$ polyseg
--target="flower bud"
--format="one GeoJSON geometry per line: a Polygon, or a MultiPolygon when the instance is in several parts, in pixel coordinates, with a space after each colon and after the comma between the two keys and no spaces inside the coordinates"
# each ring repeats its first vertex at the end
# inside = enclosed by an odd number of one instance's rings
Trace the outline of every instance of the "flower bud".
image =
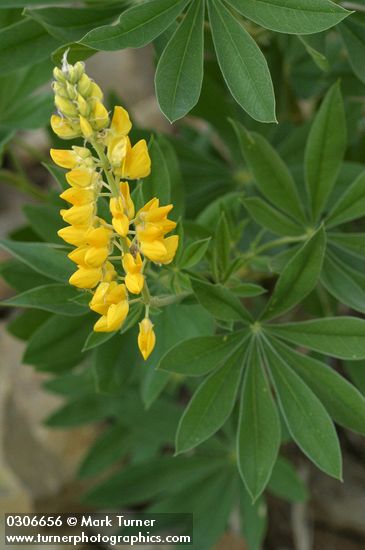
{"type": "Polygon", "coordinates": [[[77,84],[77,88],[79,93],[84,97],[88,97],[89,96],[92,89],[92,82],[90,78],[84,72],[81,77],[77,84]]]}
{"type": "Polygon", "coordinates": [[[83,136],[86,138],[84,139],[89,139],[94,135],[94,131],[90,123],[85,117],[81,116],[79,118],[81,131],[83,136]]]}
{"type": "Polygon", "coordinates": [[[78,115],[78,111],[76,106],[70,100],[60,96],[56,95],[55,98],[55,104],[57,108],[64,116],[72,118],[73,117],[77,117],[78,115]]]}
{"type": "Polygon", "coordinates": [[[148,318],[144,318],[139,325],[138,346],[145,361],[152,352],[154,348],[156,340],[152,322],[148,318]]]}
{"type": "Polygon", "coordinates": [[[86,100],[81,96],[83,95],[78,94],[77,97],[77,104],[79,112],[83,117],[88,117],[90,113],[90,106],[86,100]]]}

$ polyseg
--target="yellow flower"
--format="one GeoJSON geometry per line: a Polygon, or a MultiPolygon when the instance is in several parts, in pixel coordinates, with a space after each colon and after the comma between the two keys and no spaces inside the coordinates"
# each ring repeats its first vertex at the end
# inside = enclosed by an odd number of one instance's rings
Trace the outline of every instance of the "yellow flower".
{"type": "Polygon", "coordinates": [[[104,247],[108,246],[113,232],[109,229],[101,226],[100,227],[94,228],[89,231],[87,235],[87,243],[91,246],[100,247],[104,247]]]}
{"type": "Polygon", "coordinates": [[[90,303],[90,308],[102,314],[102,316],[95,324],[93,329],[97,332],[111,332],[119,329],[127,316],[129,311],[128,297],[125,285],[113,283],[101,283],[95,293],[93,298],[90,303]]]}
{"type": "Polygon", "coordinates": [[[88,204],[94,202],[95,198],[95,195],[93,191],[81,188],[70,187],[60,194],[60,198],[68,202],[74,206],[80,206],[88,204]]]}
{"type": "Polygon", "coordinates": [[[102,268],[87,268],[82,266],[70,277],[69,282],[78,288],[90,289],[95,287],[100,281],[102,277],[102,268]]]}
{"type": "Polygon", "coordinates": [[[52,115],[51,120],[51,125],[52,129],[56,135],[63,139],[73,139],[81,135],[81,130],[79,125],[70,122],[64,119],[57,115],[52,115]]]}
{"type": "Polygon", "coordinates": [[[107,259],[110,251],[108,247],[88,247],[88,248],[85,254],[84,261],[86,265],[93,267],[98,267],[102,266],[107,259]]]}
{"type": "Polygon", "coordinates": [[[128,182],[121,182],[120,185],[120,191],[124,210],[129,218],[131,219],[134,217],[135,211],[134,203],[133,202],[130,195],[130,190],[128,182]]]}
{"type": "Polygon", "coordinates": [[[121,177],[132,180],[147,177],[151,171],[151,162],[146,141],[143,139],[139,141],[132,147],[129,138],[127,137],[126,153],[123,164],[120,168],[115,170],[115,173],[121,177]]]}
{"type": "Polygon", "coordinates": [[[116,198],[114,197],[110,199],[110,210],[112,214],[113,218],[112,219],[112,223],[113,227],[117,233],[123,237],[127,236],[129,229],[129,225],[130,221],[128,217],[125,213],[125,201],[121,195],[120,197],[116,198]]]}
{"type": "Polygon", "coordinates": [[[97,173],[91,169],[87,168],[76,168],[66,173],[66,179],[70,186],[75,187],[79,187],[84,188],[89,187],[96,184],[99,178],[97,173]]]}
{"type": "Polygon", "coordinates": [[[97,101],[94,105],[92,111],[92,123],[96,130],[100,130],[104,128],[108,125],[109,121],[109,117],[108,112],[104,105],[99,101],[97,101]]]}
{"type": "Polygon", "coordinates": [[[91,203],[80,206],[73,206],[68,209],[61,209],[60,213],[64,221],[72,225],[78,225],[80,226],[91,225],[92,220],[94,215],[95,208],[94,203],[91,203]]]}
{"type": "Polygon", "coordinates": [[[85,240],[89,227],[85,226],[71,226],[73,225],[60,229],[57,233],[63,240],[69,244],[76,246],[80,246],[85,244],[85,240]]]}
{"type": "Polygon", "coordinates": [[[75,168],[84,164],[87,165],[93,162],[91,153],[88,149],[83,147],[73,146],[72,150],[52,149],[50,151],[50,155],[53,161],[59,166],[63,168],[70,169],[75,168]]]}
{"type": "Polygon", "coordinates": [[[126,273],[125,282],[128,291],[134,294],[138,294],[142,291],[144,284],[144,277],[142,273],[143,263],[140,254],[137,254],[135,259],[130,253],[126,253],[123,257],[122,262],[123,267],[126,273]]]}
{"type": "Polygon", "coordinates": [[[175,256],[179,241],[179,237],[177,235],[173,235],[163,240],[163,243],[167,251],[166,255],[162,258],[160,258],[159,263],[163,264],[167,264],[171,263],[175,256]]]}
{"type": "Polygon", "coordinates": [[[106,282],[110,282],[114,280],[116,278],[117,274],[115,269],[112,263],[108,261],[104,264],[103,268],[103,272],[102,281],[106,282]]]}
{"type": "Polygon", "coordinates": [[[155,346],[156,339],[154,331],[152,322],[148,318],[144,318],[139,324],[138,346],[145,361],[152,352],[155,346]]]}
{"type": "Polygon", "coordinates": [[[84,117],[80,115],[79,118],[80,127],[82,134],[83,135],[85,139],[90,139],[94,134],[94,130],[91,125],[89,121],[84,117]]]}
{"type": "Polygon", "coordinates": [[[167,249],[164,244],[162,240],[156,240],[152,241],[140,241],[140,249],[143,255],[152,261],[159,263],[165,258],[167,253],[167,249]]]}
{"type": "Polygon", "coordinates": [[[126,136],[131,131],[132,125],[128,112],[120,106],[115,106],[113,115],[110,129],[112,134],[122,136],[126,136]]]}

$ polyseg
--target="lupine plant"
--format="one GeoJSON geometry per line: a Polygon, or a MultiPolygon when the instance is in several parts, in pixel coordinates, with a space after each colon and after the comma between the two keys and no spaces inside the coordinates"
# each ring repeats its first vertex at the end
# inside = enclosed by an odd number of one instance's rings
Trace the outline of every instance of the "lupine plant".
{"type": "Polygon", "coordinates": [[[365,6],[363,0],[335,3],[329,0],[205,0],[85,1],[75,8],[67,1],[32,2],[0,0],[1,143],[5,165],[0,172],[4,181],[40,200],[24,206],[27,224],[0,243],[13,258],[1,264],[2,277],[16,292],[2,304],[22,310],[8,322],[9,332],[26,343],[23,361],[50,376],[44,388],[65,397],[66,403],[46,420],[48,427],[69,427],[95,422],[105,427],[80,464],[78,476],[91,484],[81,500],[98,510],[132,508],[154,512],[193,512],[195,549],[210,550],[227,530],[238,527],[251,550],[262,548],[267,524],[266,497],[271,494],[291,502],[303,502],[310,496],[297,465],[312,465],[339,482],[344,478],[338,433],[350,430],[365,435],[365,239],[364,102],[365,6]],[[84,61],[99,50],[138,48],[153,43],[156,60],[155,92],[161,110],[171,123],[190,113],[168,136],[133,126],[122,98],[105,94],[87,72],[84,61]],[[14,160],[13,146],[28,148],[16,130],[46,127],[50,118],[50,157],[43,162],[59,189],[43,192],[14,160]],[[52,91],[37,90],[53,77],[52,91]]]}

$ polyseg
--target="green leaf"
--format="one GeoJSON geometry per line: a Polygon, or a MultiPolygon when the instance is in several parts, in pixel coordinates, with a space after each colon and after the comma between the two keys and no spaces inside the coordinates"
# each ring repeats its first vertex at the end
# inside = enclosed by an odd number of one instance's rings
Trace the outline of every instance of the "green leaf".
{"type": "Polygon", "coordinates": [[[151,173],[148,177],[144,179],[143,186],[143,195],[145,202],[147,202],[154,197],[158,197],[162,206],[170,203],[171,193],[171,180],[168,166],[159,144],[156,138],[152,138],[149,147],[149,152],[151,159],[151,164],[152,168],[151,173]]]}
{"type": "Polygon", "coordinates": [[[222,459],[212,458],[208,459],[204,456],[187,457],[183,456],[176,457],[167,456],[128,466],[124,468],[99,485],[88,492],[83,500],[90,504],[95,504],[99,507],[117,507],[130,506],[141,502],[145,502],[158,495],[163,496],[182,489],[218,470],[224,463],[222,459]],[[178,470],[179,475],[175,475],[178,470]]]}
{"type": "Polygon", "coordinates": [[[47,242],[51,242],[57,244],[64,244],[60,237],[57,236],[57,231],[63,227],[64,223],[60,215],[60,210],[58,207],[50,205],[26,204],[23,209],[30,224],[35,233],[42,239],[47,242]]]}
{"type": "Polygon", "coordinates": [[[208,4],[210,21],[213,39],[218,61],[225,81],[233,97],[246,112],[256,120],[263,122],[276,122],[275,111],[275,100],[272,82],[266,59],[252,37],[224,5],[218,0],[210,0],[208,4]]]}
{"type": "Polygon", "coordinates": [[[309,499],[309,493],[304,483],[300,478],[291,463],[282,457],[279,457],[273,469],[271,477],[268,486],[269,492],[282,499],[284,499],[290,502],[303,502],[309,499]]]}
{"type": "Polygon", "coordinates": [[[194,279],[191,280],[194,292],[199,303],[211,313],[215,317],[220,320],[229,321],[233,320],[246,321],[250,318],[248,313],[235,295],[230,290],[219,284],[213,284],[194,279]]]}
{"type": "Polygon", "coordinates": [[[195,0],[191,5],[188,11],[160,57],[157,67],[155,80],[157,100],[162,111],[171,123],[187,114],[197,104],[201,91],[203,76],[204,32],[204,0],[195,0]]]}
{"type": "Polygon", "coordinates": [[[5,262],[0,263],[0,273],[2,277],[8,285],[20,292],[23,292],[37,286],[50,284],[53,283],[52,279],[39,274],[31,269],[25,264],[18,260],[10,260],[5,262]]]}
{"type": "Polygon", "coordinates": [[[28,290],[23,293],[2,302],[0,304],[8,306],[40,309],[63,315],[77,316],[86,314],[88,310],[74,302],[70,301],[78,295],[79,291],[70,286],[66,286],[61,284],[53,284],[49,285],[41,286],[28,290]]]}
{"type": "Polygon", "coordinates": [[[316,285],[321,273],[326,244],[326,235],[323,226],[299,249],[288,263],[282,272],[277,282],[273,293],[267,305],[263,315],[263,319],[271,319],[280,315],[293,308],[305,298],[313,289],[316,285]]]}
{"type": "Polygon", "coordinates": [[[329,475],[340,480],[342,475],[341,453],[337,435],[333,424],[327,412],[317,397],[301,379],[290,368],[287,363],[270,344],[266,339],[264,351],[267,364],[273,379],[280,408],[290,433],[294,440],[301,449],[315,465],[329,475]]]}
{"type": "Polygon", "coordinates": [[[329,213],[326,220],[326,226],[330,228],[334,227],[364,216],[365,214],[365,171],[356,178],[356,179],[346,190],[333,207],[329,213]]]}
{"type": "Polygon", "coordinates": [[[265,537],[267,525],[267,508],[266,503],[263,497],[261,497],[254,503],[252,503],[252,498],[246,490],[243,484],[240,484],[240,504],[242,521],[241,519],[241,528],[244,538],[247,543],[250,550],[261,550],[263,541],[265,537]]]}
{"type": "Polygon", "coordinates": [[[266,325],[265,330],[274,335],[280,338],[300,346],[328,355],[342,359],[354,360],[365,359],[365,321],[354,317],[350,317],[340,316],[293,323],[275,325],[266,325]]]}
{"type": "Polygon", "coordinates": [[[71,400],[48,417],[44,423],[48,426],[61,428],[79,426],[93,422],[99,421],[117,414],[121,406],[119,398],[112,398],[109,396],[93,393],[80,396],[71,400]]]}
{"type": "Polygon", "coordinates": [[[98,393],[115,394],[121,394],[125,389],[127,383],[138,363],[139,359],[139,354],[137,345],[137,330],[133,329],[123,334],[112,334],[112,337],[100,344],[93,352],[92,359],[92,364],[96,390],[98,393]]]}
{"type": "Polygon", "coordinates": [[[325,48],[325,33],[320,33],[322,34],[317,34],[305,36],[298,36],[299,40],[304,46],[316,65],[323,71],[327,72],[330,68],[329,62],[324,52],[325,48]]]}
{"type": "Polygon", "coordinates": [[[69,363],[70,368],[82,360],[81,349],[86,336],[90,330],[90,326],[93,321],[93,316],[66,317],[59,315],[52,315],[45,323],[40,326],[30,339],[23,358],[24,362],[39,367],[51,367],[51,370],[56,370],[61,365],[69,363]]]}
{"type": "Polygon", "coordinates": [[[284,236],[297,236],[303,234],[303,228],[301,227],[284,214],[271,206],[265,201],[257,197],[243,199],[243,204],[252,218],[261,226],[276,234],[284,236]]]}
{"type": "Polygon", "coordinates": [[[307,142],[305,152],[305,166],[306,184],[310,199],[313,218],[318,220],[336,181],[346,148],[346,124],[344,108],[339,84],[335,83],[327,94],[313,122],[307,142]]]}
{"type": "Polygon", "coordinates": [[[271,30],[288,34],[309,34],[316,33],[329,28],[335,25],[341,21],[351,13],[340,6],[329,0],[248,0],[242,2],[239,0],[228,0],[229,3],[243,15],[249,19],[262,26],[271,30]]]}
{"type": "Polygon", "coordinates": [[[264,490],[268,482],[280,448],[281,434],[279,415],[271,393],[270,387],[258,349],[255,344],[248,357],[241,401],[237,440],[238,469],[248,491],[254,502],[264,490]]]}
{"type": "Polygon", "coordinates": [[[188,376],[200,376],[206,374],[215,369],[231,356],[234,351],[248,338],[248,333],[242,332],[235,333],[221,336],[216,336],[198,337],[183,341],[172,348],[163,356],[159,364],[158,369],[188,376]]]}
{"type": "Polygon", "coordinates": [[[365,434],[365,399],[357,389],[331,367],[309,356],[298,353],[282,343],[276,341],[274,345],[281,355],[318,397],[332,418],[339,424],[349,429],[362,434],[365,434]]]}
{"type": "Polygon", "coordinates": [[[37,329],[50,317],[50,313],[40,310],[27,310],[22,313],[18,315],[12,320],[7,324],[7,331],[14,336],[22,340],[28,340],[37,329]]]}
{"type": "Polygon", "coordinates": [[[142,388],[142,397],[146,406],[149,407],[162,391],[169,379],[169,373],[156,370],[162,358],[174,345],[183,340],[192,338],[199,335],[206,336],[213,333],[213,320],[210,314],[205,311],[200,305],[194,305],[174,304],[164,308],[154,321],[156,338],[156,346],[146,366],[146,375],[143,381],[142,388]]]}
{"type": "Polygon", "coordinates": [[[192,449],[207,439],[222,427],[231,414],[235,403],[239,385],[243,363],[243,356],[244,350],[241,348],[234,352],[222,367],[207,378],[200,386],[190,401],[181,418],[176,435],[176,453],[178,454],[192,449]]]}
{"type": "Polygon", "coordinates": [[[121,8],[121,4],[119,7],[115,6],[105,6],[98,8],[86,8],[78,9],[74,7],[70,8],[55,7],[49,8],[32,9],[26,8],[23,13],[39,23],[48,31],[50,35],[65,42],[70,42],[79,40],[87,33],[94,28],[111,23],[116,16],[120,14],[121,8]]]}
{"type": "Polygon", "coordinates": [[[361,60],[365,52],[365,19],[364,14],[357,12],[352,15],[348,20],[342,22],[338,27],[347,50],[350,65],[357,77],[363,82],[365,82],[365,70],[364,65],[361,60]]]}
{"type": "Polygon", "coordinates": [[[361,258],[365,258],[365,233],[335,233],[331,232],[327,234],[329,242],[342,250],[361,258]]]}
{"type": "Polygon", "coordinates": [[[96,440],[88,451],[79,468],[78,477],[82,479],[90,477],[90,476],[99,475],[101,471],[110,466],[122,457],[129,449],[129,440],[127,436],[125,426],[118,424],[116,424],[101,434],[101,436],[96,440]]]}
{"type": "Polygon", "coordinates": [[[198,263],[203,259],[210,244],[211,238],[197,240],[191,243],[184,249],[179,265],[183,269],[189,269],[198,263]]]}
{"type": "Polygon", "coordinates": [[[253,297],[261,295],[267,292],[266,289],[259,285],[251,283],[242,283],[235,286],[230,288],[230,289],[236,296],[243,297],[253,297]]]}
{"type": "Polygon", "coordinates": [[[183,181],[179,159],[176,151],[170,140],[164,134],[159,134],[157,140],[166,163],[170,178],[170,202],[175,206],[169,216],[169,217],[175,221],[179,221],[182,216],[183,218],[185,211],[185,182],[183,181]]]}
{"type": "Polygon", "coordinates": [[[28,65],[32,65],[49,57],[52,51],[60,45],[60,41],[49,35],[39,23],[28,18],[22,20],[0,30],[0,74],[6,74],[28,65]],[[30,50],[32,54],[30,58],[29,54],[30,50]]]}
{"type": "Polygon", "coordinates": [[[169,27],[176,18],[182,11],[187,3],[187,0],[150,0],[141,4],[133,6],[121,14],[118,23],[114,25],[110,25],[95,29],[90,32],[82,39],[82,43],[95,49],[100,50],[120,50],[126,48],[136,48],[141,47],[151,42],[165,30],[169,27]]]}
{"type": "Polygon", "coordinates": [[[224,211],[222,211],[215,230],[212,253],[213,269],[213,273],[217,281],[224,281],[224,276],[227,271],[229,264],[231,245],[231,234],[226,215],[224,211]]]}
{"type": "Polygon", "coordinates": [[[45,243],[33,243],[12,241],[4,239],[0,241],[0,248],[2,248],[34,270],[46,276],[59,282],[67,282],[74,270],[74,264],[68,259],[65,251],[56,249],[45,243]]]}
{"type": "Polygon", "coordinates": [[[347,305],[356,311],[365,312],[365,279],[364,275],[348,267],[348,265],[343,263],[333,254],[327,254],[325,260],[321,277],[321,281],[323,285],[328,291],[331,294],[342,303],[347,305]]]}
{"type": "MultiPolygon", "coordinates": [[[[45,0],[0,0],[0,9],[7,8],[16,8],[25,7],[31,5],[33,6],[45,4],[45,0]]],[[[60,4],[64,3],[66,4],[70,2],[70,0],[47,0],[46,4],[60,4]]]]}
{"type": "Polygon", "coordinates": [[[266,139],[261,135],[255,132],[248,132],[239,122],[231,121],[239,142],[241,150],[247,164],[255,179],[256,184],[261,193],[273,204],[279,209],[294,217],[295,221],[304,221],[304,216],[294,180],[288,168],[281,158],[266,139]]]}

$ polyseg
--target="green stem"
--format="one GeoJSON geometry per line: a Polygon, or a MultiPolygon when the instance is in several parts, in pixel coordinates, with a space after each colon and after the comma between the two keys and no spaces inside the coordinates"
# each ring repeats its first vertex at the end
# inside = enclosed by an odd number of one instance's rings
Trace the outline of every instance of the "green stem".
{"type": "Polygon", "coordinates": [[[96,152],[98,156],[103,170],[107,179],[109,185],[111,189],[112,193],[115,197],[119,197],[119,191],[117,185],[113,176],[110,169],[110,165],[107,157],[105,154],[102,146],[96,142],[92,141],[91,143],[96,152]]]}
{"type": "Polygon", "coordinates": [[[304,241],[304,240],[308,239],[308,235],[305,235],[307,234],[296,237],[283,237],[264,244],[257,248],[252,251],[253,252],[253,256],[256,256],[273,248],[274,248],[287,244],[295,243],[304,241]]]}
{"type": "Polygon", "coordinates": [[[192,293],[188,291],[185,291],[177,295],[172,295],[155,297],[151,298],[150,305],[156,307],[162,307],[181,302],[186,297],[191,295],[192,293]]]}

